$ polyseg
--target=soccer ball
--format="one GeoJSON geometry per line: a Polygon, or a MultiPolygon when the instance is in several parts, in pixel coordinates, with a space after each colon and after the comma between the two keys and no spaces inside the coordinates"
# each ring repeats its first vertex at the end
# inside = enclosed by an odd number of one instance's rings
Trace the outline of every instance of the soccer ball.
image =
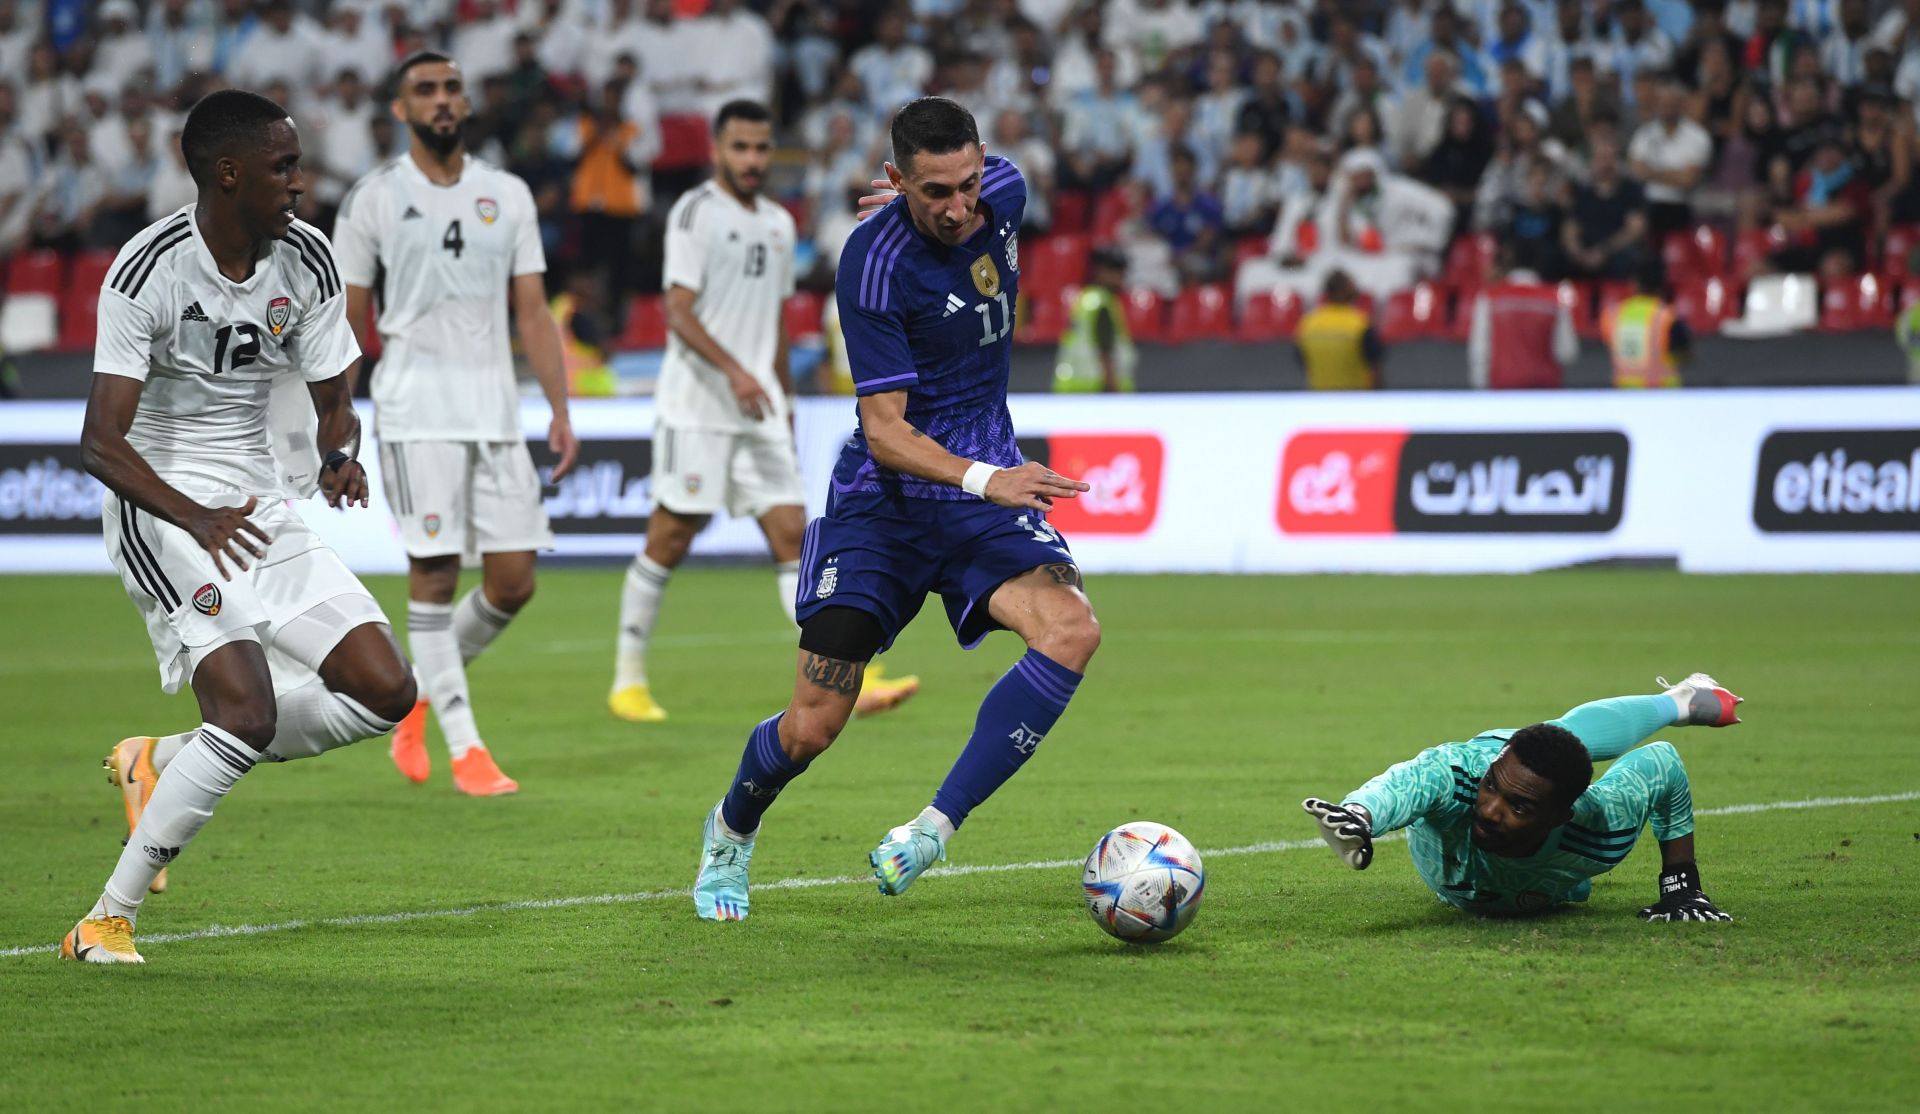
{"type": "Polygon", "coordinates": [[[1173,829],[1156,823],[1141,821],[1124,824],[1103,836],[1086,860],[1083,875],[1083,891],[1089,912],[1104,931],[1119,939],[1140,944],[1170,940],[1188,926],[1199,906],[1205,883],[1201,858],[1186,838],[1173,829]]]}

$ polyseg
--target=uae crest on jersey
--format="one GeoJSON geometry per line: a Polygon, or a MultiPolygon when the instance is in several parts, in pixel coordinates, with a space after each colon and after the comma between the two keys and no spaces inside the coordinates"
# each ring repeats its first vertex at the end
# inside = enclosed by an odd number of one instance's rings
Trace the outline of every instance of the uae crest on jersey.
{"type": "Polygon", "coordinates": [[[476,201],[476,212],[484,224],[491,225],[499,218],[499,204],[492,198],[481,198],[476,201]]]}
{"type": "Polygon", "coordinates": [[[983,297],[993,298],[1001,291],[1001,278],[998,270],[990,255],[984,253],[971,264],[969,270],[976,288],[983,297]]]}
{"type": "Polygon", "coordinates": [[[269,303],[267,313],[267,321],[271,334],[276,337],[280,336],[290,319],[290,299],[282,296],[273,298],[269,303]]]}
{"type": "Polygon", "coordinates": [[[195,609],[208,616],[217,616],[220,612],[222,600],[220,590],[210,582],[201,586],[192,596],[192,603],[195,609]]]}

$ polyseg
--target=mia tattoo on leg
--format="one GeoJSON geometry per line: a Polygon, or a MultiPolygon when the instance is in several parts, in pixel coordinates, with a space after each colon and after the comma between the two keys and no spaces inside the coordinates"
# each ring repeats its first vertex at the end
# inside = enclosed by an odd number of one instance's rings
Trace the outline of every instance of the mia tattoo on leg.
{"type": "Polygon", "coordinates": [[[808,652],[802,664],[802,672],[806,679],[816,687],[844,696],[854,695],[859,690],[864,670],[864,663],[829,658],[808,652]]]}

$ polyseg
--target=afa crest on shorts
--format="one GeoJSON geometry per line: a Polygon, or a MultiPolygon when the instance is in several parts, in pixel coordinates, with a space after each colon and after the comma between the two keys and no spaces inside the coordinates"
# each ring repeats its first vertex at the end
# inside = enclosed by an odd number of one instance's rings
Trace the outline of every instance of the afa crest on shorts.
{"type": "Polygon", "coordinates": [[[270,332],[274,337],[279,337],[290,320],[290,298],[283,296],[272,298],[269,303],[267,313],[267,321],[270,332]]]}
{"type": "Polygon", "coordinates": [[[491,225],[499,218],[499,207],[496,200],[489,198],[481,198],[476,201],[476,213],[484,224],[491,225]]]}

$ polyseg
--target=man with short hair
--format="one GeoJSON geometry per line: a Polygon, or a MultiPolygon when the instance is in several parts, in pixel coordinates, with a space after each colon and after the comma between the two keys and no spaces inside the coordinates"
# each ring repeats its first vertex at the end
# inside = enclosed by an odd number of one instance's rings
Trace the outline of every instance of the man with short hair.
{"type": "Polygon", "coordinates": [[[1706,129],[1685,115],[1688,91],[1672,73],[1660,76],[1653,118],[1636,130],[1629,144],[1628,153],[1633,177],[1644,183],[1647,206],[1647,222],[1656,250],[1668,233],[1689,229],[1692,222],[1691,192],[1701,181],[1713,159],[1713,139],[1706,129]]]}
{"type": "Polygon", "coordinates": [[[1055,500],[1075,497],[1089,486],[1022,459],[1006,404],[1026,181],[1014,163],[985,153],[973,116],[948,99],[930,96],[905,105],[893,116],[888,180],[898,195],[856,229],[841,256],[836,292],[858,397],[858,424],[834,468],[826,515],[810,523],[802,547],[799,650],[791,703],[753,729],[725,796],[706,816],[694,901],[700,918],[736,922],[748,916],[748,869],[763,815],[784,787],[830,747],[849,721],[868,661],[887,646],[936,592],[961,645],[971,649],[997,628],[1017,631],[1029,650],[985,695],[970,739],[927,809],[889,832],[867,858],[882,895],[899,895],[945,854],[958,826],[1032,756],[1066,710],[1100,641],[1100,630],[1067,542],[1045,518],[1055,500]]]}
{"type": "MultiPolygon", "coordinates": [[[[627,570],[622,592],[615,675],[607,706],[616,717],[633,722],[663,722],[668,714],[652,697],[646,655],[669,576],[684,560],[695,537],[719,510],[758,521],[776,564],[776,589],[790,621],[794,620],[805,522],[804,498],[793,435],[793,391],[783,304],[794,291],[795,224],[787,209],[761,193],[773,145],[771,112],[759,102],[737,99],[722,106],[713,123],[713,179],[682,195],[668,215],[663,280],[670,338],[656,393],[653,496],[645,546],[627,570]]],[[[883,679],[869,675],[859,698],[863,714],[891,709],[918,691],[918,678],[883,679]]]]}
{"type": "Polygon", "coordinates": [[[420,673],[421,700],[395,734],[390,754],[402,775],[418,784],[428,780],[431,764],[424,745],[425,709],[432,704],[448,746],[455,790],[476,797],[513,793],[518,784],[499,769],[477,727],[465,668],[503,632],[535,593],[535,552],[553,545],[538,476],[521,429],[508,310],[551,411],[548,445],[557,458],[550,480],[565,476],[578,452],[570,422],[561,346],[546,300],[544,255],[532,193],[521,178],[467,153],[461,132],[470,110],[462,69],[447,55],[422,51],[403,60],[394,71],[392,116],[412,130],[410,150],[361,179],[342,201],[335,229],[349,320],[357,331],[367,327],[376,284],[380,289],[379,328],[383,349],[371,387],[382,457],[384,489],[409,559],[408,636],[420,673]],[[455,603],[462,558],[479,556],[483,581],[455,603]]]}
{"type": "Polygon", "coordinates": [[[1336,803],[1309,797],[1302,805],[1345,866],[1364,871],[1372,861],[1374,839],[1404,827],[1416,871],[1440,900],[1469,913],[1492,916],[1533,914],[1589,898],[1592,878],[1610,871],[1628,857],[1642,827],[1651,823],[1661,854],[1658,899],[1638,913],[1648,921],[1730,921],[1703,893],[1694,850],[1692,801],[1687,773],[1674,746],[1664,741],[1633,749],[1637,743],[1666,726],[1727,726],[1740,722],[1736,709],[1741,700],[1704,673],[1694,673],[1660,695],[1615,697],[1583,704],[1558,719],[1523,728],[1485,731],[1468,741],[1440,744],[1386,770],[1336,803]],[[1616,760],[1603,776],[1593,780],[1593,760],[1616,760]]]}
{"type": "Polygon", "coordinates": [[[101,513],[108,554],[147,627],[166,692],[190,683],[203,721],[185,734],[123,739],[105,760],[111,780],[122,789],[131,831],[101,898],[60,944],[63,958],[93,963],[144,963],[134,944],[134,924],[146,893],[164,889],[163,874],[255,762],[298,760],[390,731],[415,700],[415,683],[378,603],[286,501],[318,487],[334,507],[367,503],[367,477],[354,456],[359,439],[347,372],[360,358],[326,237],[292,215],[306,186],[298,134],[284,107],[256,94],[226,89],[198,101],[185,120],[180,144],[199,197],[137,235],[122,249],[100,290],[94,375],[80,442],[86,468],[109,489],[101,513]],[[270,431],[268,395],[277,380],[311,401],[304,451],[277,458],[270,431]]]}

